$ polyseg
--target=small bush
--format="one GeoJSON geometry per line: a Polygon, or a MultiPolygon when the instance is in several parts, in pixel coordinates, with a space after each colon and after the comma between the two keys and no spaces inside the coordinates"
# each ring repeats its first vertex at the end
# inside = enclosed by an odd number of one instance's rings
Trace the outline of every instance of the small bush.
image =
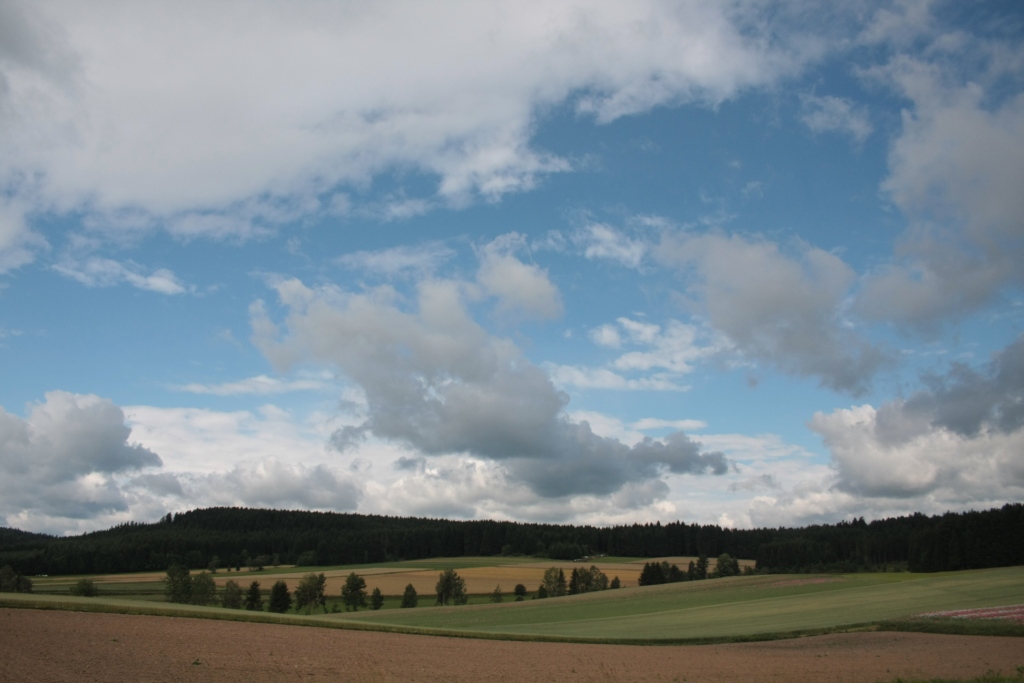
{"type": "Polygon", "coordinates": [[[99,591],[92,579],[86,578],[81,578],[69,588],[70,595],[84,597],[95,597],[99,595],[99,591]]]}

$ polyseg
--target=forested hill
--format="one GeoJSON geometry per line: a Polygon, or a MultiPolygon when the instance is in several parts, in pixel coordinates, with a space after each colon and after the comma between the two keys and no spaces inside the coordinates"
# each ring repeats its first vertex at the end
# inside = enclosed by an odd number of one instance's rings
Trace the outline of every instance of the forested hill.
{"type": "Polygon", "coordinates": [[[0,530],[0,566],[9,565],[22,574],[102,573],[164,569],[179,561],[195,569],[207,567],[215,557],[223,566],[273,562],[330,565],[450,556],[511,554],[568,559],[597,554],[644,557],[703,554],[712,557],[727,553],[736,557],[757,559],[758,568],[769,571],[854,571],[902,564],[914,571],[936,571],[1024,564],[1024,504],[1009,504],[1000,509],[929,517],[920,514],[865,523],[863,519],[836,524],[794,528],[738,530],[682,522],[603,527],[388,517],[371,515],[234,508],[211,508],[170,515],[153,524],[131,523],[80,536],[59,538],[7,529],[0,530]]]}
{"type": "Polygon", "coordinates": [[[15,544],[26,542],[51,540],[55,537],[44,534],[33,533],[11,528],[4,527],[0,527],[0,550],[15,544]]]}

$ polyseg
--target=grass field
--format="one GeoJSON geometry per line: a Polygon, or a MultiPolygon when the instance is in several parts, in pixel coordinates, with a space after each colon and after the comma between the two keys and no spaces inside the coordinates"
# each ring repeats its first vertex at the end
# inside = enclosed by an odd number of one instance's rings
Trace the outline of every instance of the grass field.
{"type": "MultiPolygon", "coordinates": [[[[640,588],[636,587],[558,598],[489,604],[486,596],[498,582],[508,594],[517,581],[535,589],[545,568],[555,563],[496,558],[462,558],[366,567],[317,568],[335,579],[328,581],[328,598],[340,594],[340,578],[354,570],[364,575],[369,590],[390,580],[400,589],[413,577],[419,577],[420,608],[396,610],[398,599],[388,598],[384,611],[284,616],[208,607],[179,606],[161,602],[159,575],[125,575],[93,578],[102,591],[100,598],[65,598],[73,577],[36,578],[37,595],[0,594],[0,606],[10,606],[191,616],[377,630],[536,640],[581,640],[597,642],[687,642],[771,638],[791,634],[844,629],[931,612],[1024,603],[1024,567],[1018,567],[933,574],[888,573],[836,575],[770,575],[738,577],[640,588]],[[475,594],[467,606],[433,607],[433,586],[440,568],[455,566],[475,594]]],[[[259,573],[217,573],[219,583],[233,577],[244,585],[255,579],[267,588],[279,577],[292,583],[309,569],[282,568],[259,573]]],[[[638,572],[644,563],[624,558],[604,558],[594,562],[610,575],[631,569],[638,572]]],[[[902,624],[911,631],[925,628],[909,622],[902,624]]],[[[571,570],[573,563],[557,563],[571,570]]]]}
{"type": "Polygon", "coordinates": [[[346,617],[364,622],[407,627],[456,631],[595,639],[682,640],[821,630],[906,617],[921,613],[970,606],[984,607],[1024,602],[1024,567],[935,574],[866,574],[803,576],[752,576],[611,591],[522,603],[368,613],[346,617]]]}

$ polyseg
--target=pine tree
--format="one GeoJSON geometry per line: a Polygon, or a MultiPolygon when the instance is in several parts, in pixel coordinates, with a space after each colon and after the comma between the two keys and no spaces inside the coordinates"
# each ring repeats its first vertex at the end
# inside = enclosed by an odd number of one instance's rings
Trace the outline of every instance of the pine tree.
{"type": "Polygon", "coordinates": [[[640,586],[645,586],[662,584],[666,582],[666,578],[663,571],[662,565],[654,561],[650,563],[645,563],[643,570],[641,572],[638,582],[640,586]]]}
{"type": "Polygon", "coordinates": [[[283,580],[279,580],[272,586],[268,608],[270,612],[283,613],[288,612],[291,607],[292,601],[292,597],[287,585],[283,580]]]}
{"type": "Polygon", "coordinates": [[[580,573],[577,568],[573,568],[568,585],[568,595],[574,595],[581,592],[580,587],[581,582],[580,577],[580,573]]]}
{"type": "Polygon", "coordinates": [[[263,611],[263,600],[259,582],[253,581],[250,585],[246,595],[245,604],[245,609],[251,611],[263,611]]]}
{"type": "Polygon", "coordinates": [[[413,608],[417,607],[418,601],[417,593],[413,585],[411,583],[406,586],[402,597],[401,608],[413,608]]]}
{"type": "Polygon", "coordinates": [[[706,554],[701,553],[698,558],[696,569],[696,578],[699,580],[703,580],[708,578],[708,558],[706,554]]]}

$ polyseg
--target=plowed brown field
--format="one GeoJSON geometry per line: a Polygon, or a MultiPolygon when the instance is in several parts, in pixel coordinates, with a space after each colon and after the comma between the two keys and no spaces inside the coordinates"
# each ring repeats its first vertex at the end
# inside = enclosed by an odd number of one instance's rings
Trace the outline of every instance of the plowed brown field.
{"type": "Polygon", "coordinates": [[[855,633],[770,642],[704,646],[620,646],[475,640],[180,618],[0,609],[0,681],[13,683],[60,682],[178,681],[259,683],[283,681],[330,681],[360,683],[498,681],[502,682],[585,681],[616,683],[660,681],[715,682],[836,682],[871,683],[901,677],[973,677],[994,669],[1009,674],[1024,661],[1024,643],[1021,639],[901,633],[855,633]]]}

